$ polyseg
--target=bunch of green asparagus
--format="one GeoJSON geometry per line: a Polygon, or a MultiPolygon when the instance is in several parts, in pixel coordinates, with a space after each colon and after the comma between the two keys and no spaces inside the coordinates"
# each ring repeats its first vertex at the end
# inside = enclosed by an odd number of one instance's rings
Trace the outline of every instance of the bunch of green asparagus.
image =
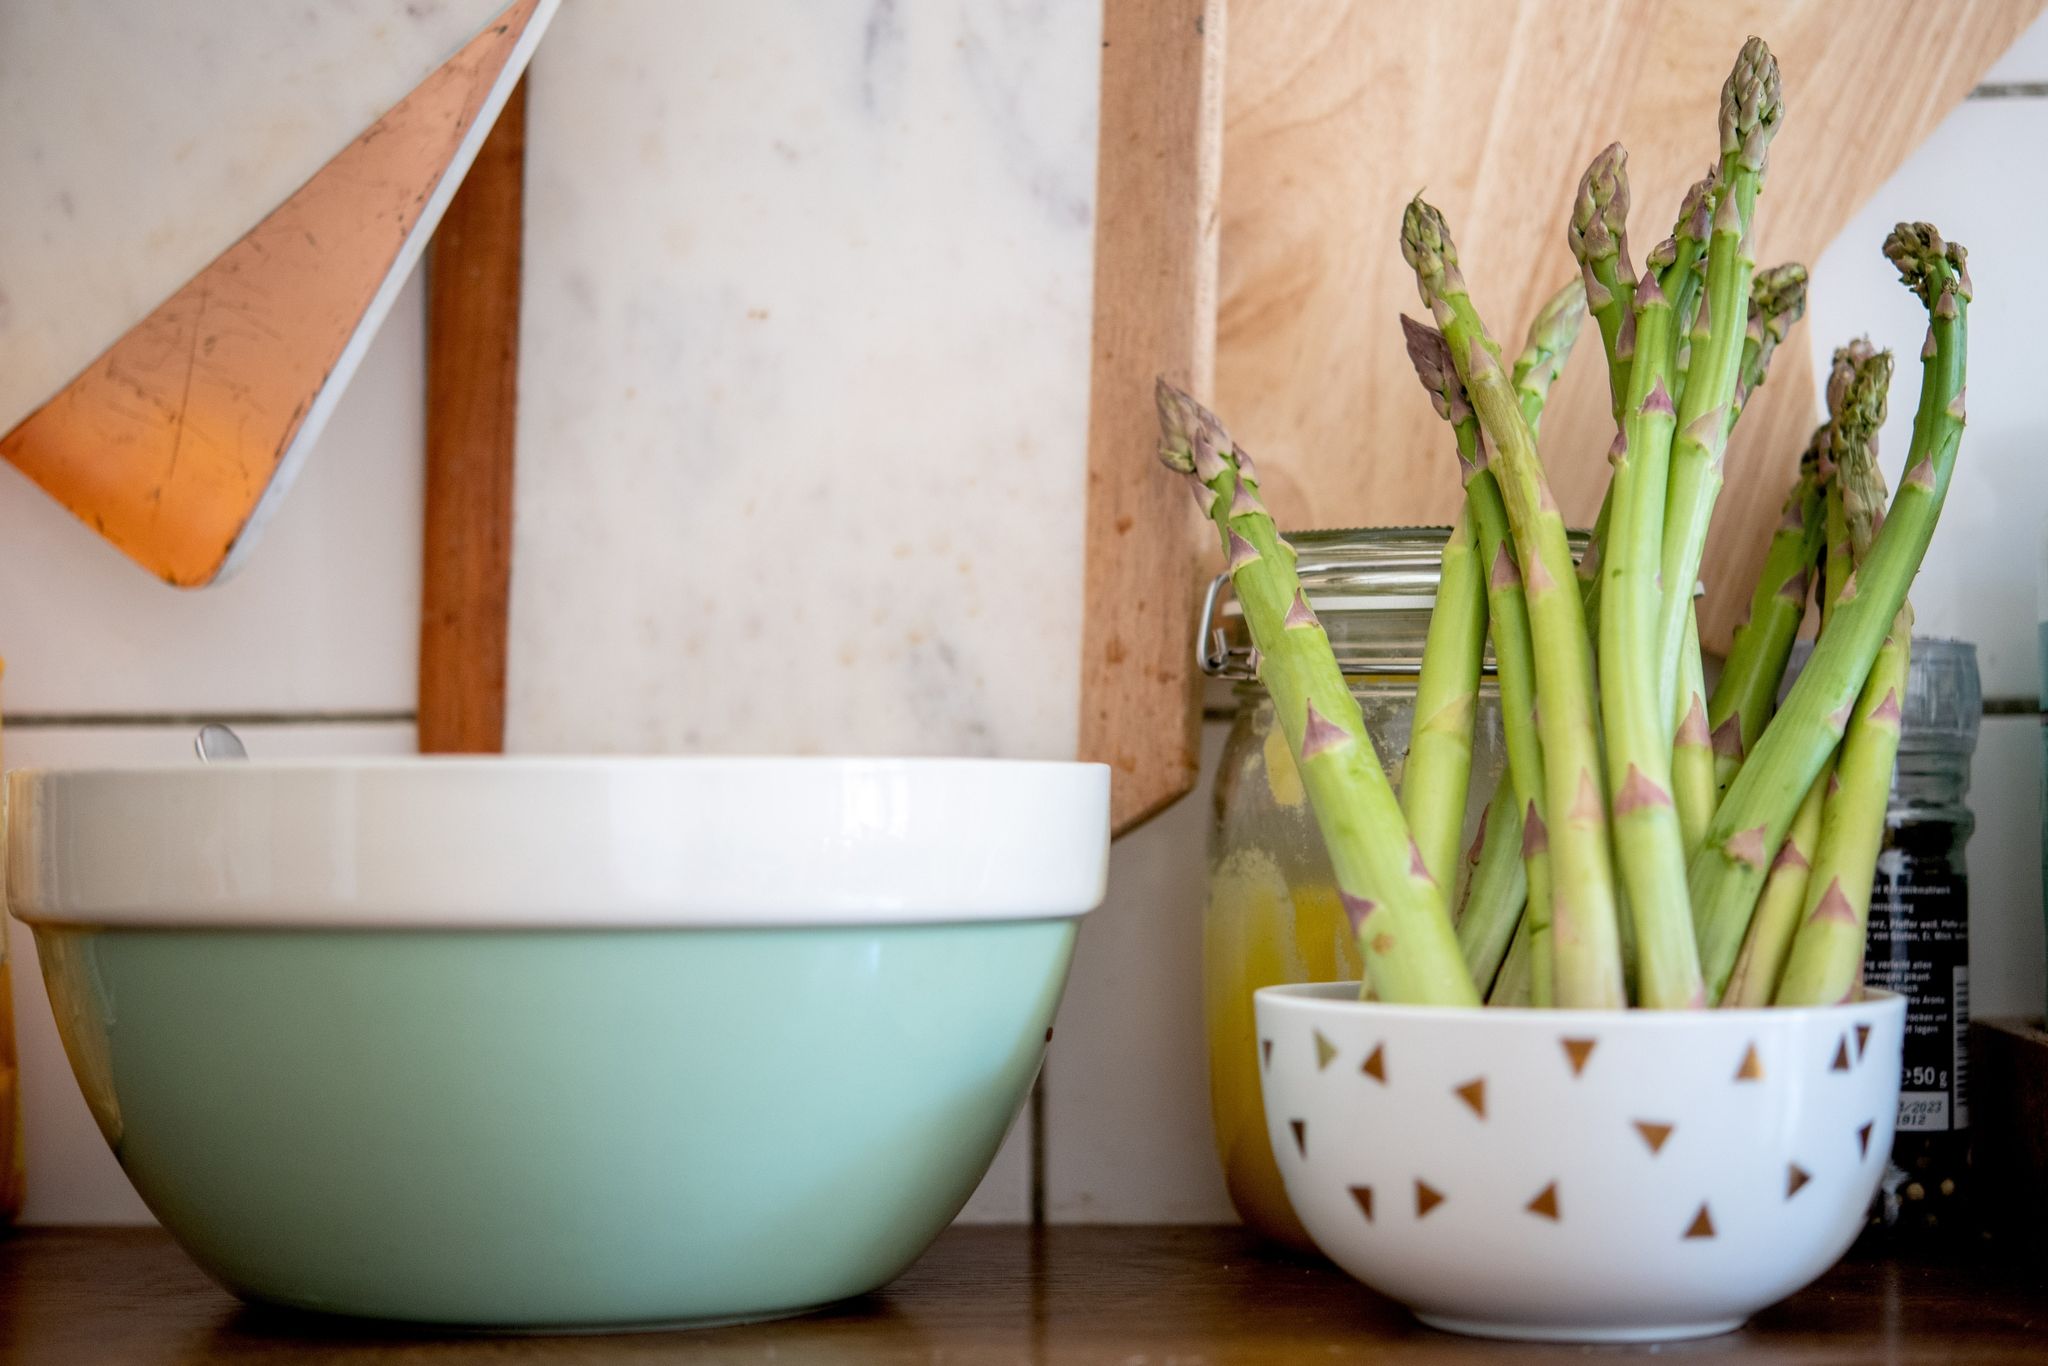
{"type": "Polygon", "coordinates": [[[1295,556],[1261,503],[1256,468],[1209,411],[1161,381],[1162,460],[1186,476],[1217,530],[1255,647],[1254,661],[1300,769],[1377,1000],[1401,1003],[1673,1008],[1829,1004],[1858,994],[1868,908],[1897,743],[1913,613],[1906,600],[1948,488],[1962,432],[1968,279],[1965,252],[1924,223],[1898,225],[1883,248],[1929,313],[1921,394],[1902,482],[1889,504],[1876,459],[1892,357],[1860,341],[1837,352],[1827,388],[1828,420],[1814,433],[1718,683],[1706,691],[1694,593],[1731,431],[1805,302],[1806,271],[1795,263],[1756,270],[1752,247],[1769,146],[1783,113],[1778,67],[1765,42],[1749,39],[1721,92],[1718,161],[1685,195],[1671,232],[1636,274],[1629,251],[1627,158],[1618,144],[1598,154],[1582,178],[1567,234],[1580,274],[1539,312],[1522,353],[1508,360],[1473,305],[1445,219],[1419,196],[1405,209],[1400,243],[1432,322],[1401,318],[1415,372],[1451,432],[1465,491],[1463,512],[1448,538],[1417,691],[1413,736],[1396,792],[1295,571],[1295,556]],[[1546,396],[1589,312],[1604,349],[1615,425],[1608,493],[1586,549],[1575,561],[1536,441],[1546,396]],[[1468,800],[1482,655],[1492,640],[1508,759],[1470,876],[1457,887],[1458,843],[1468,800]],[[1806,666],[1780,704],[1782,675],[1813,599],[1821,627],[1806,666]]]}

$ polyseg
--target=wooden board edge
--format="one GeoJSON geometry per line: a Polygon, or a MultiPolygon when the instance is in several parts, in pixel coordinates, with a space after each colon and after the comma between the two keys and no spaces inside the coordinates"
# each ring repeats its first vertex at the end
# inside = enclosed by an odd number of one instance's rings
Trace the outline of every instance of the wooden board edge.
{"type": "Polygon", "coordinates": [[[1194,662],[1194,617],[1204,542],[1193,504],[1179,480],[1166,477],[1151,454],[1158,440],[1152,386],[1161,374],[1206,398],[1213,380],[1226,0],[1109,0],[1104,4],[1087,486],[1086,551],[1078,755],[1112,765],[1112,831],[1124,834],[1191,791],[1198,777],[1201,679],[1194,662]]]}
{"type": "Polygon", "coordinates": [[[417,738],[421,753],[494,753],[503,751],[511,565],[525,144],[525,79],[513,91],[435,234],[428,265],[426,355],[426,466],[417,738]]]}

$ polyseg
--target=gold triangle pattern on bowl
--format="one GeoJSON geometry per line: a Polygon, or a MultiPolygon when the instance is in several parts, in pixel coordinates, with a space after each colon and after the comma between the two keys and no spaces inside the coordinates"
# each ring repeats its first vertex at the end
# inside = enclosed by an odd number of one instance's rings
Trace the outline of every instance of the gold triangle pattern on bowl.
{"type": "Polygon", "coordinates": [[[1560,1042],[1567,1057],[1574,1078],[1582,1075],[1598,1041],[1594,1039],[1584,1038],[1562,1038],[1560,1042]]]}

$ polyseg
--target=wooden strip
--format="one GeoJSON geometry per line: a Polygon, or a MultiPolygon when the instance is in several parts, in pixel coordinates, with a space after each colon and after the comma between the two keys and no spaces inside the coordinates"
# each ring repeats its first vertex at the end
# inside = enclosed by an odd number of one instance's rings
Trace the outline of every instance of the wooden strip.
{"type": "Polygon", "coordinates": [[[1089,453],[1085,607],[1078,753],[1113,765],[1113,828],[1121,835],[1193,789],[1198,769],[1200,678],[1193,664],[1194,613],[1205,537],[1181,481],[1164,476],[1153,456],[1157,437],[1152,385],[1161,374],[1203,396],[1211,389],[1214,351],[1217,196],[1220,182],[1224,0],[1120,0],[1104,6],[1089,453]]]}
{"type": "Polygon", "coordinates": [[[426,479],[418,723],[421,752],[498,752],[503,749],[513,506],[526,102],[522,78],[445,216],[433,244],[428,277],[426,479]]]}
{"type": "MultiPolygon", "coordinates": [[[[1427,6],[1239,0],[1229,78],[1217,392],[1225,422],[1257,452],[1267,502],[1290,527],[1446,522],[1460,497],[1442,429],[1404,360],[1396,314],[1423,312],[1396,243],[1402,202],[1423,187],[1451,219],[1476,301],[1505,344],[1515,345],[1532,309],[1575,270],[1563,237],[1575,182],[1595,150],[1618,137],[1630,149],[1635,264],[1668,232],[1681,191],[1713,158],[1719,88],[1746,33],[1768,37],[1782,65],[1788,110],[1763,202],[1759,260],[1813,260],[2043,7],[2043,0],[1961,0],[1934,8],[1906,0],[1861,0],[1854,8],[1792,0],[1600,0],[1561,6],[1538,0],[1444,0],[1427,6]]],[[[1709,646],[1724,645],[1741,610],[1814,414],[1806,336],[1796,333],[1736,434],[1704,576],[1710,592],[1701,627],[1709,646]]],[[[1588,522],[1605,486],[1611,429],[1606,382],[1590,340],[1554,394],[1543,428],[1543,449],[1566,516],[1588,522]]],[[[1917,337],[1889,339],[1909,352],[1917,337]]]]}

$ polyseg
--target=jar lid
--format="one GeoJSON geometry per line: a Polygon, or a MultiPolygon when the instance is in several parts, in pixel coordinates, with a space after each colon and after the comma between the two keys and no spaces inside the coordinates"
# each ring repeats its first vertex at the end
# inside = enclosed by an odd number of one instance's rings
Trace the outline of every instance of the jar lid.
{"type": "MultiPolygon", "coordinates": [[[[1347,675],[1417,675],[1440,576],[1441,555],[1449,526],[1333,529],[1289,533],[1283,536],[1299,556],[1296,571],[1309,604],[1321,620],[1342,668],[1347,675]]],[[[1197,639],[1198,660],[1205,674],[1240,681],[1252,680],[1250,635],[1226,573],[1213,580],[1204,601],[1197,639]]],[[[1583,533],[1571,534],[1575,556],[1587,540],[1583,533]]],[[[1490,647],[1483,671],[1493,673],[1490,647]]]]}

